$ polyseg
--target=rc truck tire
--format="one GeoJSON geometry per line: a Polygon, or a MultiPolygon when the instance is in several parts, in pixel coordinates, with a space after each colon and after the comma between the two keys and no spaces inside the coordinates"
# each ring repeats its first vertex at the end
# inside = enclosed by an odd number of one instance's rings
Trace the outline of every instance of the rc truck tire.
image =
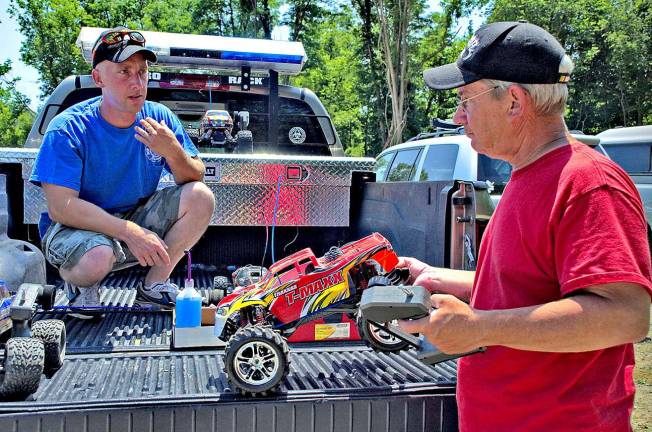
{"type": "Polygon", "coordinates": [[[225,293],[223,290],[215,289],[209,289],[207,295],[206,303],[210,305],[218,305],[221,300],[225,297],[225,293]]]}
{"type": "Polygon", "coordinates": [[[246,130],[242,130],[237,133],[235,138],[237,143],[236,152],[239,153],[248,153],[252,152],[253,148],[253,136],[252,131],[246,130]]]}
{"type": "Polygon", "coordinates": [[[389,352],[397,352],[409,348],[409,344],[401,339],[397,338],[378,328],[372,324],[362,316],[359,312],[356,317],[356,323],[359,334],[366,344],[376,351],[389,352]]]}
{"type": "Polygon", "coordinates": [[[240,329],[230,338],[225,348],[225,371],[232,389],[244,395],[263,396],[275,393],[278,387],[283,381],[289,372],[289,350],[286,340],[269,327],[253,326],[240,329]]]}
{"type": "Polygon", "coordinates": [[[5,347],[4,368],[4,372],[0,374],[0,400],[23,400],[37,391],[44,368],[44,348],[43,344],[40,340],[35,338],[18,337],[9,339],[5,347]]]}
{"type": "Polygon", "coordinates": [[[46,371],[54,371],[59,369],[63,364],[65,358],[66,340],[66,329],[62,320],[45,320],[34,322],[31,329],[33,337],[42,341],[44,346],[45,358],[44,366],[46,371]]]}
{"type": "Polygon", "coordinates": [[[217,295],[217,293],[221,293],[221,295],[217,301],[221,300],[224,296],[225,298],[228,294],[230,289],[232,289],[232,285],[227,277],[223,276],[215,276],[213,280],[213,290],[216,294],[212,294],[212,297],[217,295]]]}

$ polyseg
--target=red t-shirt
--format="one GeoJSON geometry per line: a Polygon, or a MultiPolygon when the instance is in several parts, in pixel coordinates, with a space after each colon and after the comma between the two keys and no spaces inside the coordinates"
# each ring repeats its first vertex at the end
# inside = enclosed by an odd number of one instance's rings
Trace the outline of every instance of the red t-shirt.
{"type": "MultiPolygon", "coordinates": [[[[558,300],[572,292],[592,285],[617,282],[638,283],[652,292],[650,254],[647,240],[646,221],[638,192],[628,175],[614,163],[583,144],[575,142],[548,153],[524,168],[515,171],[488,226],[481,244],[471,303],[473,307],[482,310],[500,310],[536,305],[558,300]]],[[[461,431],[629,431],[634,397],[633,371],[634,365],[633,344],[628,344],[601,350],[578,353],[552,353],[517,350],[499,346],[488,347],[485,353],[468,356],[459,360],[458,401],[461,431]]]]}

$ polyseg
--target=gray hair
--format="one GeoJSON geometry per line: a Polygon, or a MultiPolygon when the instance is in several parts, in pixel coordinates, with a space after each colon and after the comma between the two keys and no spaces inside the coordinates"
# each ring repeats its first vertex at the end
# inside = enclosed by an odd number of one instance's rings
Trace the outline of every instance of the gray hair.
{"type": "Polygon", "coordinates": [[[516,85],[524,89],[532,97],[537,114],[544,115],[551,115],[556,114],[563,115],[568,97],[568,89],[567,84],[557,83],[559,84],[526,84],[486,79],[485,82],[489,87],[497,87],[502,90],[505,90],[512,85],[516,85]]]}

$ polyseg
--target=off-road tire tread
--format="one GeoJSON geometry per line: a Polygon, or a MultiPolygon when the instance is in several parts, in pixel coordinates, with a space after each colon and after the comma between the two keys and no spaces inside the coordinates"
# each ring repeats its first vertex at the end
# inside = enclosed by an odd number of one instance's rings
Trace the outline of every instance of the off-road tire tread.
{"type": "MultiPolygon", "coordinates": [[[[215,276],[213,280],[213,290],[221,292],[221,297],[219,297],[219,301],[223,298],[228,294],[228,290],[232,287],[232,285],[227,277],[223,276],[215,276]]],[[[217,299],[218,296],[211,294],[211,298],[217,299]]]]}
{"type": "Polygon", "coordinates": [[[62,367],[65,356],[66,340],[66,330],[64,322],[60,320],[49,319],[51,320],[43,320],[34,322],[31,330],[32,336],[42,341],[44,345],[45,355],[45,369],[49,371],[57,370],[62,367]]]}
{"type": "Polygon", "coordinates": [[[5,348],[4,373],[0,380],[0,400],[23,400],[37,391],[44,368],[44,360],[45,356],[43,344],[39,339],[29,337],[16,337],[8,340],[5,348]]]}

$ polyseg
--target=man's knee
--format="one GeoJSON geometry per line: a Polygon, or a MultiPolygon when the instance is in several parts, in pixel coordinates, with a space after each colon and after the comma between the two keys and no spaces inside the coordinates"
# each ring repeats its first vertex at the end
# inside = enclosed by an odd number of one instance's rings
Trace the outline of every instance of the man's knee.
{"type": "Polygon", "coordinates": [[[205,216],[209,218],[213,214],[215,206],[215,198],[213,192],[203,182],[192,182],[183,186],[181,197],[180,213],[184,214],[187,212],[199,213],[199,216],[205,216]]]}
{"type": "Polygon", "coordinates": [[[76,265],[69,269],[60,271],[63,277],[70,282],[79,285],[91,285],[100,281],[111,271],[116,260],[112,247],[101,245],[89,250],[82,256],[76,265]]]}

